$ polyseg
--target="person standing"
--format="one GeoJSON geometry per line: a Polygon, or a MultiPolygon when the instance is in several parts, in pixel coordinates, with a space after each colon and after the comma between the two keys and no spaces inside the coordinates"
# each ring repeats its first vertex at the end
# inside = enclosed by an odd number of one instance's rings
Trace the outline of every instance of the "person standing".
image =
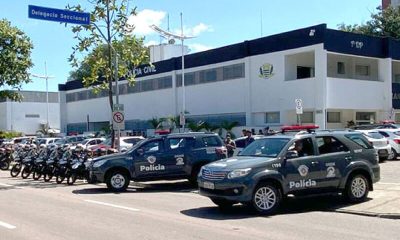
{"type": "Polygon", "coordinates": [[[228,133],[226,136],[224,143],[226,148],[227,148],[228,157],[232,157],[234,153],[235,148],[236,150],[236,145],[234,141],[231,139],[231,135],[228,133]]]}
{"type": "Polygon", "coordinates": [[[252,132],[249,130],[246,131],[245,147],[246,147],[253,142],[254,142],[254,137],[253,139],[252,132]]]}

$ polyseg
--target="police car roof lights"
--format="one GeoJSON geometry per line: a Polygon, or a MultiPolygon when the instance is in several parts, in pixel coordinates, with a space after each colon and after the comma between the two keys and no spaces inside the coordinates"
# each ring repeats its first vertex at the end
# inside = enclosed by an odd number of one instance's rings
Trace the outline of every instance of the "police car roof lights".
{"type": "Polygon", "coordinates": [[[312,124],[310,125],[290,125],[282,126],[281,131],[282,133],[289,132],[306,131],[309,133],[314,132],[316,128],[317,129],[320,127],[317,125],[312,124]]]}

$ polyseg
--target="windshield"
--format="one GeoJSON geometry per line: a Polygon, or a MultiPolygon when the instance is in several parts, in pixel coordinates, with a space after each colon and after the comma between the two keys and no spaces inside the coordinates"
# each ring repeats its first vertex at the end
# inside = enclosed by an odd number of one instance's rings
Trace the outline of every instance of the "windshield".
{"type": "Polygon", "coordinates": [[[251,156],[270,157],[277,157],[278,155],[289,141],[291,139],[283,138],[264,138],[256,140],[244,149],[239,155],[240,156],[251,156]]]}
{"type": "Polygon", "coordinates": [[[59,139],[54,142],[56,144],[64,144],[65,143],[64,139],[59,139]]]}
{"type": "Polygon", "coordinates": [[[376,132],[367,132],[369,133],[365,133],[365,135],[371,138],[377,139],[381,139],[384,138],[380,133],[376,132]]]}

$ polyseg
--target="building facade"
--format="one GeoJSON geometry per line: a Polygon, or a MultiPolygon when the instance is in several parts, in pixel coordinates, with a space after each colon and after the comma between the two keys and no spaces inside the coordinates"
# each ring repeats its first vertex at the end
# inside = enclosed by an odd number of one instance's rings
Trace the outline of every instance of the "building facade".
{"type": "MultiPolygon", "coordinates": [[[[47,109],[46,92],[26,91],[21,91],[20,93],[23,97],[22,102],[15,102],[5,99],[0,100],[0,130],[14,131],[21,132],[27,135],[35,135],[38,130],[45,124],[47,123],[47,109]]],[[[49,116],[48,116],[50,128],[60,129],[60,115],[59,94],[56,92],[49,92],[49,116]]]]}
{"type": "MultiPolygon", "coordinates": [[[[188,118],[194,121],[204,121],[217,125],[225,121],[230,122],[237,121],[240,125],[252,128],[277,127],[286,124],[294,124],[298,123],[295,100],[302,99],[303,113],[300,118],[301,123],[316,123],[322,128],[342,128],[351,123],[362,124],[398,118],[396,107],[400,109],[400,95],[396,91],[400,82],[400,43],[390,38],[380,38],[328,29],[325,24],[305,28],[214,49],[185,56],[185,95],[188,118]]],[[[136,81],[135,86],[130,86],[123,80],[119,81],[120,102],[125,105],[126,130],[141,131],[150,128],[148,120],[155,117],[177,116],[182,110],[182,94],[181,57],[176,57],[167,60],[156,62],[151,66],[142,66],[135,69],[136,81]]],[[[71,132],[95,131],[108,125],[111,115],[106,92],[96,95],[89,89],[84,89],[81,81],[76,80],[59,86],[62,131],[71,132]]]]}

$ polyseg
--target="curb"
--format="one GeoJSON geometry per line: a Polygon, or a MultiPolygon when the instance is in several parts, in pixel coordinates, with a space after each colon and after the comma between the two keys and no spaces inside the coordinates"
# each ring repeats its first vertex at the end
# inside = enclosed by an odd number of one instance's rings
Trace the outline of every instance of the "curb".
{"type": "Polygon", "coordinates": [[[392,219],[397,220],[395,219],[400,219],[400,214],[388,213],[378,213],[372,212],[360,211],[346,210],[334,209],[333,212],[349,214],[357,215],[362,216],[375,217],[388,219],[392,219]]]}

